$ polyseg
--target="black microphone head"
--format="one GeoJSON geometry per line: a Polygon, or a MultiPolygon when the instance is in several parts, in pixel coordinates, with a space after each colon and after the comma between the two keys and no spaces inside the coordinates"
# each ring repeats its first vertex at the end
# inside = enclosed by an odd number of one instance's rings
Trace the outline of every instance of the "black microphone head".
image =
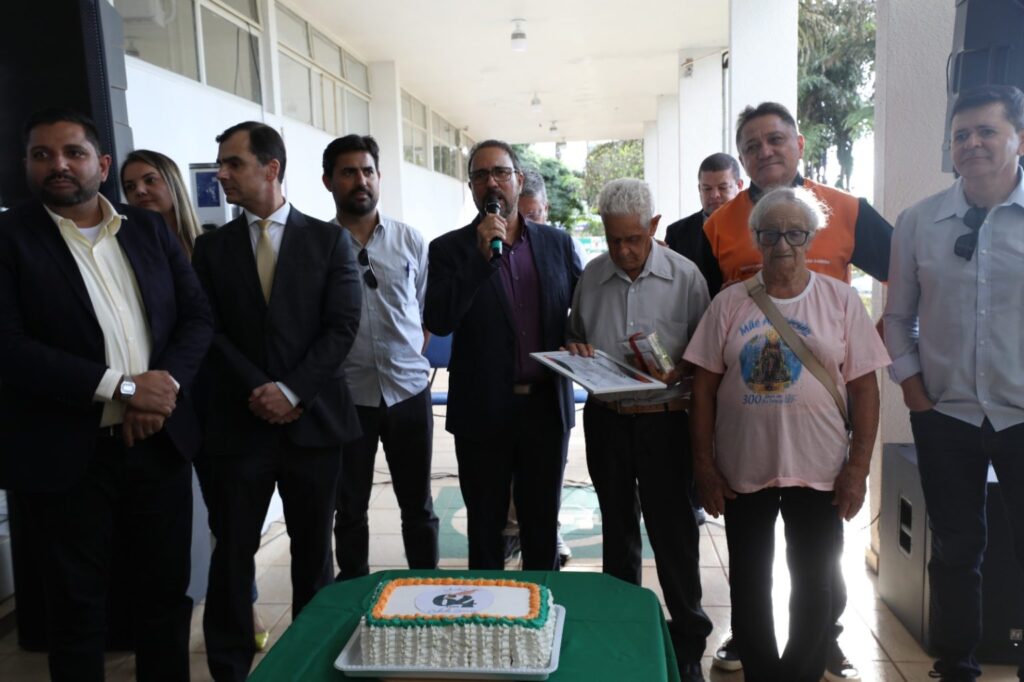
{"type": "Polygon", "coordinates": [[[489,200],[485,205],[485,212],[488,214],[498,214],[500,211],[500,202],[493,200],[489,200]]]}

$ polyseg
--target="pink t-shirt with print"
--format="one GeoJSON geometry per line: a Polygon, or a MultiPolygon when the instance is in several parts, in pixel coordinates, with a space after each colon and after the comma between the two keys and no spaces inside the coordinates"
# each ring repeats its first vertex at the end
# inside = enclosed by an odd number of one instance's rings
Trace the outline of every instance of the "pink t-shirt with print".
{"type": "MultiPolygon", "coordinates": [[[[715,298],[699,324],[683,358],[723,377],[718,392],[714,443],[717,465],[735,492],[750,493],[769,487],[806,487],[826,491],[831,489],[847,455],[847,440],[842,417],[829,392],[782,341],[742,284],[728,287],[715,298]]],[[[811,272],[808,286],[796,298],[772,300],[846,395],[845,383],[890,364],[889,357],[856,291],[841,281],[811,272]]]]}

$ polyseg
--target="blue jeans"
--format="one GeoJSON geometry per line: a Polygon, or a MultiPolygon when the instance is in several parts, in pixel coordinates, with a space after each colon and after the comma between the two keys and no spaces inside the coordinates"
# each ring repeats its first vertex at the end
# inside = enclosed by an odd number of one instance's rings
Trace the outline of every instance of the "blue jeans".
{"type": "MultiPolygon", "coordinates": [[[[918,457],[918,463],[932,537],[932,553],[928,568],[931,585],[931,642],[939,658],[935,670],[952,679],[974,680],[982,672],[973,653],[981,637],[982,621],[981,567],[987,540],[986,495],[989,463],[995,468],[1013,536],[1013,542],[1018,563],[1024,568],[1024,423],[996,432],[987,419],[978,427],[934,410],[924,412],[911,412],[910,418],[918,457]]],[[[1024,680],[1023,660],[1017,676],[1024,680]]]]}

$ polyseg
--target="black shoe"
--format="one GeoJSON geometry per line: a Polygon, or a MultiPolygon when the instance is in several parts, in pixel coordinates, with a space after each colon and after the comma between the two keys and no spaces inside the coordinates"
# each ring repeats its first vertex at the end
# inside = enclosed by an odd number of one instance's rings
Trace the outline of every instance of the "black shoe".
{"type": "Polygon", "coordinates": [[[712,666],[717,669],[730,672],[741,670],[743,666],[732,634],[730,633],[715,652],[712,661],[712,666]]]}
{"type": "Polygon", "coordinates": [[[680,672],[681,682],[705,682],[700,662],[692,662],[684,663],[679,666],[680,672]]]}
{"type": "Polygon", "coordinates": [[[825,679],[831,682],[860,682],[860,674],[856,667],[852,665],[839,646],[837,642],[833,642],[830,647],[826,662],[826,667],[824,675],[825,679]]]}

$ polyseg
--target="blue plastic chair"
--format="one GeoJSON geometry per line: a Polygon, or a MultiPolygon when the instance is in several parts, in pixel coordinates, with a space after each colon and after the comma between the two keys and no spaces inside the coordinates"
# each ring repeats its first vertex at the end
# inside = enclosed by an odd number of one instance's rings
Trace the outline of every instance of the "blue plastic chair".
{"type": "MultiPolygon", "coordinates": [[[[431,388],[439,368],[447,368],[451,357],[452,335],[443,336],[431,335],[424,351],[424,355],[433,369],[429,382],[431,388]]],[[[431,405],[441,405],[446,406],[448,397],[447,391],[431,391],[431,405]]]]}

